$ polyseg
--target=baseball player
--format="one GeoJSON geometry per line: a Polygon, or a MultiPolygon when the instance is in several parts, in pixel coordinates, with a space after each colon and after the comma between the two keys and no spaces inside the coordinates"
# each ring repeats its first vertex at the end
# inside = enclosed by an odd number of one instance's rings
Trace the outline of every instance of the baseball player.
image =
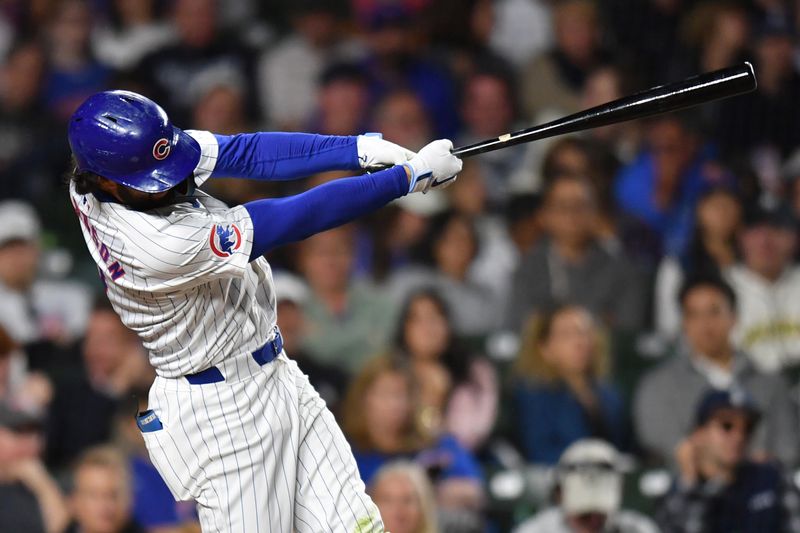
{"type": "Polygon", "coordinates": [[[137,420],[152,460],[177,500],[196,500],[203,532],[363,532],[384,531],[377,508],[366,494],[349,447],[329,410],[298,367],[284,353],[275,315],[276,300],[270,267],[262,255],[271,249],[352,220],[406,194],[449,185],[461,169],[461,161],[450,153],[450,140],[434,141],[415,154],[376,135],[326,136],[296,133],[258,133],[223,136],[204,131],[184,131],[172,125],[163,109],[150,100],[133,92],[113,91],[92,95],[70,119],[68,135],[74,161],[69,193],[89,249],[106,284],[108,297],[126,326],[138,333],[158,374],[149,394],[149,407],[137,420]],[[281,181],[333,169],[357,170],[391,165],[388,169],[327,183],[296,196],[259,200],[231,207],[194,188],[217,175],[281,181]]]}

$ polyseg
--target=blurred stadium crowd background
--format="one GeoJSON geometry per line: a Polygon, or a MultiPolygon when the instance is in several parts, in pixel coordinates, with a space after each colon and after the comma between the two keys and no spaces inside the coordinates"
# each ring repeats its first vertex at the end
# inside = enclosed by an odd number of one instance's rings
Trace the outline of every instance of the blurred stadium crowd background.
{"type": "MultiPolygon", "coordinates": [[[[547,120],[660,83],[750,60],[759,77],[757,93],[677,114],[490,153],[468,161],[456,185],[443,193],[403,198],[368,218],[271,253],[279,300],[279,323],[287,347],[337,415],[353,447],[362,475],[393,533],[450,531],[591,532],[800,532],[797,468],[800,464],[800,275],[797,225],[800,214],[800,3],[788,0],[270,0],[2,0],[0,4],[0,457],[0,532],[105,533],[198,531],[193,502],[176,504],[149,461],[133,417],[154,376],[145,352],[108,306],[70,207],[62,177],[70,161],[64,125],[73,110],[92,92],[110,88],[134,89],[161,102],[178,126],[230,134],[269,128],[349,135],[372,131],[413,150],[441,136],[465,144],[547,120]]],[[[208,191],[233,205],[263,196],[288,195],[341,175],[328,173],[297,182],[263,184],[226,179],[209,182],[208,191]]]]}

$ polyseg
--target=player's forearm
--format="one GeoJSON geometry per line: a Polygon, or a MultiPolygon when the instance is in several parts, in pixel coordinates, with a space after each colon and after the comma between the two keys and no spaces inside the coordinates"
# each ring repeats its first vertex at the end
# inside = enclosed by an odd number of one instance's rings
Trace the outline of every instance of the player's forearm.
{"type": "Polygon", "coordinates": [[[358,157],[357,140],[356,136],[327,136],[302,133],[261,132],[229,136],[215,135],[219,146],[219,152],[212,176],[249,178],[263,180],[289,180],[308,176],[320,172],[335,170],[356,170],[360,168],[358,157]]]}
{"type": "Polygon", "coordinates": [[[332,181],[295,196],[260,200],[244,204],[253,222],[253,247],[250,255],[251,261],[274,247],[301,240],[311,235],[343,224],[368,213],[409,192],[409,172],[405,166],[398,166],[376,173],[332,181]]]}

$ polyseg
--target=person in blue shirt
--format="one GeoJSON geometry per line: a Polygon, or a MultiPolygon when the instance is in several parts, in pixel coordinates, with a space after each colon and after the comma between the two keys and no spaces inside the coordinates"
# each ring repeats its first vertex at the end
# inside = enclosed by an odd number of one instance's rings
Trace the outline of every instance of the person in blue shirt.
{"type": "Polygon", "coordinates": [[[712,186],[729,182],[731,178],[715,161],[715,149],[710,144],[704,144],[694,122],[685,115],[668,115],[651,120],[647,129],[647,146],[631,164],[621,170],[617,176],[614,193],[616,201],[622,211],[643,222],[660,236],[664,253],[681,256],[689,244],[694,226],[694,207],[703,192],[712,186]]]}
{"type": "Polygon", "coordinates": [[[409,459],[425,468],[436,485],[438,495],[452,508],[473,509],[478,507],[483,496],[483,476],[475,459],[451,434],[431,432],[415,402],[415,381],[407,361],[395,356],[380,356],[369,361],[353,381],[345,399],[343,417],[343,427],[351,445],[362,480],[369,485],[377,471],[386,463],[400,459],[409,459]]]}
{"type": "Polygon", "coordinates": [[[611,443],[620,450],[626,447],[627,422],[623,400],[616,388],[605,380],[608,364],[608,354],[602,349],[599,335],[592,316],[582,307],[566,305],[531,320],[525,331],[520,354],[514,368],[515,380],[513,391],[515,422],[521,447],[527,460],[533,463],[554,465],[567,447],[575,441],[585,438],[599,438],[611,443]]]}

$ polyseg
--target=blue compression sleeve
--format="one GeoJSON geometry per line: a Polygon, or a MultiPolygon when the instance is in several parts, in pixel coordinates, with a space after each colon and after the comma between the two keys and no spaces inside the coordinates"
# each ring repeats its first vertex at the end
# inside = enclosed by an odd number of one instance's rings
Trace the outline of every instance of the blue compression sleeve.
{"type": "Polygon", "coordinates": [[[301,194],[290,197],[258,200],[244,204],[253,222],[253,245],[250,257],[251,261],[277,246],[304,239],[313,234],[338,226],[370,212],[408,193],[409,185],[406,171],[402,165],[372,174],[335,180],[314,188],[301,194]]]}
{"type": "Polygon", "coordinates": [[[308,176],[315,173],[332,170],[360,170],[357,149],[357,141],[355,136],[327,136],[302,133],[261,132],[249,134],[239,134],[231,136],[215,135],[219,145],[218,159],[211,177],[237,177],[264,180],[288,180],[308,176]]]}

